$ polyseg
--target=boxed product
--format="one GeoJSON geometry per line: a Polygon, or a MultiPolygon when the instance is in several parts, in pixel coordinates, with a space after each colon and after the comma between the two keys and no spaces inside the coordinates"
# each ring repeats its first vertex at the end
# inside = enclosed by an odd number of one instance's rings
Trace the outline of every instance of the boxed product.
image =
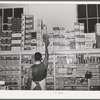
{"type": "Polygon", "coordinates": [[[90,49],[93,48],[93,42],[85,42],[85,47],[86,49],[90,49]]]}
{"type": "Polygon", "coordinates": [[[75,36],[80,35],[80,31],[75,31],[75,36]]]}
{"type": "Polygon", "coordinates": [[[75,31],[70,31],[69,34],[70,34],[70,38],[73,39],[75,38],[75,31]]]}
{"type": "Polygon", "coordinates": [[[85,41],[95,41],[96,40],[96,36],[95,33],[86,33],[85,36],[85,41]]]}
{"type": "Polygon", "coordinates": [[[81,34],[83,35],[76,35],[75,37],[75,41],[78,42],[85,42],[85,35],[81,34]]]}
{"type": "Polygon", "coordinates": [[[11,47],[11,50],[14,51],[20,51],[20,47],[11,47]]]}
{"type": "Polygon", "coordinates": [[[96,39],[97,48],[100,48],[100,36],[98,35],[97,34],[96,39]]]}
{"type": "Polygon", "coordinates": [[[99,35],[100,37],[100,23],[96,23],[95,28],[96,35],[99,35]]]}
{"type": "Polygon", "coordinates": [[[81,45],[77,42],[76,43],[75,49],[81,49],[81,45]]]}
{"type": "Polygon", "coordinates": [[[74,24],[74,30],[76,31],[80,31],[80,23],[76,22],[74,24]]]}
{"type": "Polygon", "coordinates": [[[12,33],[12,37],[21,37],[23,35],[20,33],[12,33]]]}
{"type": "Polygon", "coordinates": [[[83,33],[84,33],[84,23],[80,23],[80,34],[83,33]]]}
{"type": "Polygon", "coordinates": [[[37,33],[37,38],[36,36],[37,40],[42,40],[42,34],[37,33]]]}
{"type": "Polygon", "coordinates": [[[21,44],[21,40],[12,40],[12,44],[21,44]]]}
{"type": "Polygon", "coordinates": [[[52,85],[48,86],[47,84],[46,89],[47,90],[54,90],[54,86],[50,86],[52,85]]]}
{"type": "Polygon", "coordinates": [[[55,35],[59,35],[60,31],[59,32],[59,27],[53,27],[53,34],[55,35]]]}
{"type": "Polygon", "coordinates": [[[60,27],[59,29],[59,33],[62,35],[64,35],[66,30],[65,29],[64,27],[60,27]]]}

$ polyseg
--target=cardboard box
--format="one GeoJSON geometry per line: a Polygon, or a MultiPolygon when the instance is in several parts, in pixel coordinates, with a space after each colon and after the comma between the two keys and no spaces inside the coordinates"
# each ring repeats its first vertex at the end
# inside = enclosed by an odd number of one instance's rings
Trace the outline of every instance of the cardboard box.
{"type": "Polygon", "coordinates": [[[83,33],[84,33],[84,23],[80,23],[80,34],[83,33]]]}
{"type": "Polygon", "coordinates": [[[86,49],[90,49],[93,48],[93,42],[85,42],[85,47],[86,49]]]}
{"type": "Polygon", "coordinates": [[[96,40],[96,36],[95,33],[86,33],[85,36],[85,41],[95,41],[96,40]]]}
{"type": "Polygon", "coordinates": [[[96,40],[97,48],[100,48],[100,36],[96,36],[96,40]]]}
{"type": "Polygon", "coordinates": [[[11,47],[11,50],[14,51],[20,51],[21,48],[19,47],[11,47]]]}
{"type": "Polygon", "coordinates": [[[95,28],[96,35],[99,35],[100,37],[100,23],[96,23],[95,28]]]}

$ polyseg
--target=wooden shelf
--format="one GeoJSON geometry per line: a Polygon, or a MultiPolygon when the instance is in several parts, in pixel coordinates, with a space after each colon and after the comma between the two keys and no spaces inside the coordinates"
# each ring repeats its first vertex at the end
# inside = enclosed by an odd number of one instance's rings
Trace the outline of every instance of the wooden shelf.
{"type": "MultiPolygon", "coordinates": [[[[86,54],[91,53],[93,54],[100,53],[100,49],[82,49],[78,50],[76,49],[72,49],[70,50],[62,50],[52,51],[48,53],[51,54],[73,54],[86,53],[86,54]]],[[[36,53],[34,52],[39,52],[43,54],[45,53],[43,49],[43,51],[41,50],[39,50],[34,51],[28,50],[24,51],[26,50],[21,51],[23,50],[19,51],[0,51],[1,56],[2,55],[7,54],[17,54],[15,55],[24,54],[28,55],[31,54],[29,55],[36,53]]]]}

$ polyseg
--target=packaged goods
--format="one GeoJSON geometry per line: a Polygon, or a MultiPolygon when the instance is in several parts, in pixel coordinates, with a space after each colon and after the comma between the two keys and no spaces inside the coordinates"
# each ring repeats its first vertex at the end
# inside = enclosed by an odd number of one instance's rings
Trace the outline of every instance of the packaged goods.
{"type": "Polygon", "coordinates": [[[95,28],[96,35],[100,36],[100,23],[96,23],[95,28]]]}
{"type": "Polygon", "coordinates": [[[59,32],[59,27],[53,27],[53,34],[55,35],[59,35],[60,31],[59,32]]]}
{"type": "Polygon", "coordinates": [[[88,49],[92,49],[93,47],[93,42],[85,42],[85,48],[88,49]]]}
{"type": "Polygon", "coordinates": [[[80,23],[80,34],[84,33],[84,23],[80,23]]]}
{"type": "Polygon", "coordinates": [[[76,22],[74,24],[74,29],[75,31],[79,31],[80,29],[80,23],[76,22]]]}
{"type": "Polygon", "coordinates": [[[97,48],[100,48],[100,36],[98,36],[100,35],[96,36],[96,40],[97,48]]]}
{"type": "Polygon", "coordinates": [[[95,41],[96,40],[96,36],[95,33],[86,33],[85,36],[85,40],[86,42],[91,41],[95,41]]]}
{"type": "Polygon", "coordinates": [[[20,51],[20,47],[11,47],[11,50],[14,51],[20,51]]]}

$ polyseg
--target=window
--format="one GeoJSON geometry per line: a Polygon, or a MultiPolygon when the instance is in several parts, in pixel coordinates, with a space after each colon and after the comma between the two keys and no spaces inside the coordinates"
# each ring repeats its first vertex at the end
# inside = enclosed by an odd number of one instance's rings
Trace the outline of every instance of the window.
{"type": "Polygon", "coordinates": [[[0,32],[3,31],[7,30],[8,28],[8,24],[7,26],[8,21],[8,17],[17,18],[21,18],[21,14],[23,14],[23,8],[4,8],[0,9],[0,24],[2,25],[2,29],[0,25],[0,32]]]}
{"type": "Polygon", "coordinates": [[[100,5],[96,4],[86,4],[88,5],[83,4],[79,4],[77,7],[78,15],[78,22],[83,23],[84,23],[85,29],[85,33],[88,33],[95,32],[95,24],[100,22],[100,5]]]}

